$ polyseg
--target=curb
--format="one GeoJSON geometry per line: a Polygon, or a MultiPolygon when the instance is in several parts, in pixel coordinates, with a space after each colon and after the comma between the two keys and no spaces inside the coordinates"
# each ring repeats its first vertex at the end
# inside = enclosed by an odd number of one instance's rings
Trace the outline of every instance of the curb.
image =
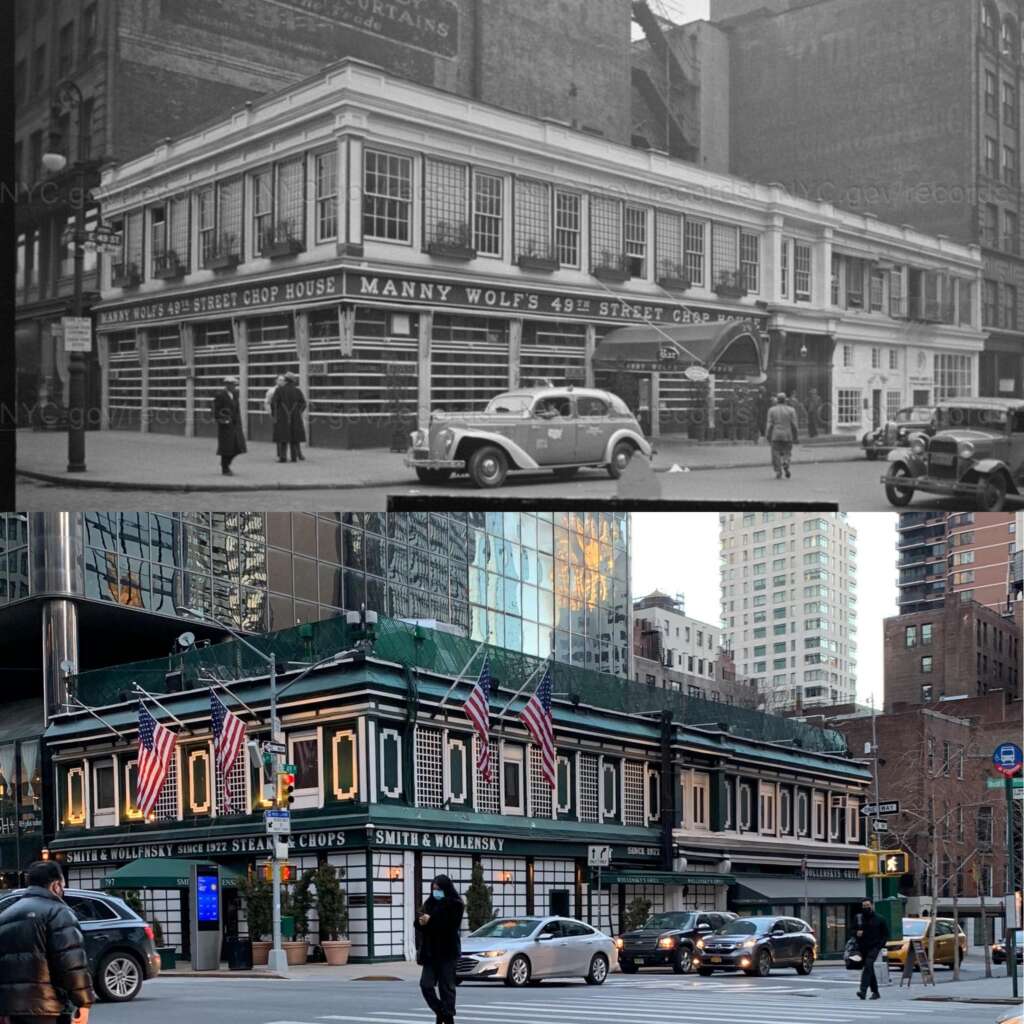
{"type": "Polygon", "coordinates": [[[919,1001],[995,1005],[1021,1006],[1021,1002],[1019,999],[995,997],[937,996],[920,996],[914,997],[913,1001],[919,1001]]]}

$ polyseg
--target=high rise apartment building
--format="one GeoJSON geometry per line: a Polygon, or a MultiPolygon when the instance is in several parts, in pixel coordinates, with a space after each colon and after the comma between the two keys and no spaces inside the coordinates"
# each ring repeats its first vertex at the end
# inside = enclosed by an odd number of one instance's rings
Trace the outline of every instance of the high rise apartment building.
{"type": "Polygon", "coordinates": [[[734,652],[737,673],[754,681],[764,707],[773,710],[853,702],[856,682],[857,574],[856,532],[844,514],[794,513],[725,513],[720,516],[722,645],[734,652]]]}

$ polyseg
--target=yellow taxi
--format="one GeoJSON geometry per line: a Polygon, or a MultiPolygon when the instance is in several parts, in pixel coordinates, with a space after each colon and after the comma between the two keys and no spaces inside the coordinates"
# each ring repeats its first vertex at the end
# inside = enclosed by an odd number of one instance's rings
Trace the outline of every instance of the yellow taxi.
{"type": "Polygon", "coordinates": [[[882,956],[889,965],[902,969],[907,959],[911,939],[921,939],[927,952],[931,939],[931,930],[934,925],[935,933],[933,964],[952,967],[954,962],[954,951],[959,947],[958,959],[962,962],[967,953],[967,939],[962,929],[958,929],[952,918],[902,918],[902,939],[889,940],[882,956]]]}

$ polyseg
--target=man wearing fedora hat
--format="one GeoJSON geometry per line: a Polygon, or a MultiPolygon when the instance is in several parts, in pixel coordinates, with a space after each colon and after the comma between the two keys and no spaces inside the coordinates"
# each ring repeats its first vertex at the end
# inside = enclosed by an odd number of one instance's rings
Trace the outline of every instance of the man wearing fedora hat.
{"type": "Polygon", "coordinates": [[[213,414],[218,430],[218,445],[217,454],[221,457],[222,475],[233,475],[230,465],[235,456],[247,452],[247,447],[242,425],[241,411],[237,391],[239,380],[234,376],[225,376],[224,387],[215,394],[213,401],[213,414]]]}
{"type": "Polygon", "coordinates": [[[274,419],[274,427],[273,440],[277,443],[278,462],[285,463],[290,452],[291,462],[304,461],[300,444],[307,439],[303,419],[303,414],[306,408],[306,399],[298,385],[298,378],[295,373],[289,372],[284,375],[284,383],[276,389],[271,400],[271,407],[274,419]]]}
{"type": "Polygon", "coordinates": [[[786,394],[780,392],[776,397],[775,404],[768,410],[766,426],[766,437],[771,446],[773,468],[777,479],[781,479],[783,472],[788,480],[791,476],[791,460],[793,444],[799,440],[797,411],[788,402],[786,394]]]}

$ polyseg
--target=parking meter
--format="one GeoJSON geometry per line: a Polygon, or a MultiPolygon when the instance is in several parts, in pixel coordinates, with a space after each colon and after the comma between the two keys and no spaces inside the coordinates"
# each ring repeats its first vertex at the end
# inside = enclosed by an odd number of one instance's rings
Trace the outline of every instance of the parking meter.
{"type": "Polygon", "coordinates": [[[215,970],[219,968],[222,937],[221,896],[219,869],[216,865],[194,865],[191,869],[191,881],[190,900],[192,969],[197,970],[215,970]]]}

